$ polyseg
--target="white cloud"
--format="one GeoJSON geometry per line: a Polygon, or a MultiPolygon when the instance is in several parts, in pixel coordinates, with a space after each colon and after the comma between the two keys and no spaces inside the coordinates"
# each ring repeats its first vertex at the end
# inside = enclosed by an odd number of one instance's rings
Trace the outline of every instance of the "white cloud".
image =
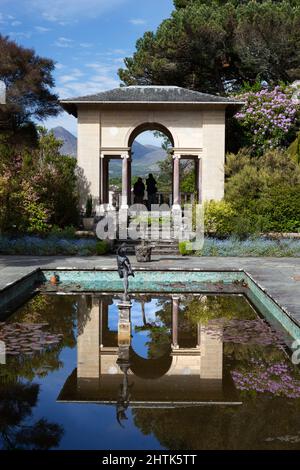
{"type": "Polygon", "coordinates": [[[42,33],[51,31],[51,29],[46,27],[40,26],[35,26],[34,29],[38,32],[42,33]]]}
{"type": "Polygon", "coordinates": [[[84,73],[80,70],[76,68],[72,69],[71,69],[68,74],[65,74],[58,77],[58,81],[62,83],[66,83],[71,81],[75,81],[79,78],[83,77],[84,75],[84,73]]]}
{"type": "Polygon", "coordinates": [[[140,18],[136,18],[134,19],[130,19],[129,22],[134,25],[142,25],[146,24],[146,20],[140,18]]]}
{"type": "Polygon", "coordinates": [[[116,66],[112,63],[107,63],[93,62],[91,63],[86,63],[85,66],[86,67],[93,70],[95,72],[102,74],[106,74],[114,72],[116,72],[116,66]]]}
{"type": "Polygon", "coordinates": [[[8,37],[9,36],[13,38],[20,39],[27,39],[31,37],[31,33],[29,32],[18,32],[12,31],[8,33],[8,37]]]}
{"type": "Polygon", "coordinates": [[[11,26],[18,26],[22,24],[22,22],[17,20],[13,21],[12,20],[11,26]]]}
{"type": "Polygon", "coordinates": [[[73,47],[74,40],[64,37],[60,37],[55,41],[54,45],[58,47],[65,48],[69,48],[73,47]]]}
{"type": "Polygon", "coordinates": [[[120,55],[124,55],[126,54],[126,50],[122,49],[113,49],[112,52],[114,54],[120,55]]]}
{"type": "Polygon", "coordinates": [[[84,42],[79,44],[81,46],[79,47],[85,48],[89,48],[93,47],[93,44],[91,43],[84,42]]]}
{"type": "Polygon", "coordinates": [[[67,20],[69,21],[74,18],[79,17],[85,17],[94,18],[130,0],[54,0],[15,0],[15,4],[19,5],[23,9],[27,7],[40,13],[43,17],[49,21],[56,22],[67,20]]]}
{"type": "Polygon", "coordinates": [[[71,81],[64,83],[60,86],[56,87],[56,91],[59,95],[61,99],[92,94],[95,93],[110,89],[115,88],[119,86],[119,81],[112,76],[106,75],[100,75],[94,76],[89,79],[82,81],[71,81]]]}

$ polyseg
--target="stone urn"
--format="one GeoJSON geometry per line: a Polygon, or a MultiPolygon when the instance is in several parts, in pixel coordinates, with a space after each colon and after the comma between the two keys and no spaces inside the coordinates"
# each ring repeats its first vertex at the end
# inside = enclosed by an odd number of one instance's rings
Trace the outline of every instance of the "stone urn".
{"type": "Polygon", "coordinates": [[[92,231],[93,230],[94,222],[94,217],[83,217],[82,221],[83,223],[84,230],[88,231],[92,231]]]}
{"type": "Polygon", "coordinates": [[[135,249],[136,258],[138,262],[150,262],[151,260],[151,251],[152,247],[151,246],[144,243],[141,244],[136,246],[135,249]]]}

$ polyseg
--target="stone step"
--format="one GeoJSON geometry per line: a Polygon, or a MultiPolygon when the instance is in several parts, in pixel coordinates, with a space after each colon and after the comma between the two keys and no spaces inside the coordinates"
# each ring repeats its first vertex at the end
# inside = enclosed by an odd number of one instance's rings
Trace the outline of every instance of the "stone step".
{"type": "MultiPolygon", "coordinates": [[[[152,254],[156,254],[160,255],[165,254],[178,254],[180,253],[178,247],[178,241],[174,242],[174,241],[170,242],[160,242],[152,243],[152,254]]],[[[135,254],[135,247],[141,243],[139,242],[133,242],[132,239],[130,244],[126,242],[127,250],[127,254],[131,254],[129,255],[135,254]]],[[[115,243],[113,251],[116,252],[121,243],[119,241],[115,243]]]]}

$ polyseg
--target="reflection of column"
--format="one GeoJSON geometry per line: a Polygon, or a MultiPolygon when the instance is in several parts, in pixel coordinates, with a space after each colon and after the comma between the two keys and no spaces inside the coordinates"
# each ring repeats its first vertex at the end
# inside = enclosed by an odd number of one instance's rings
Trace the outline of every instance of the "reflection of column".
{"type": "Polygon", "coordinates": [[[201,323],[198,323],[197,326],[197,343],[196,347],[199,348],[201,347],[201,323]]]}
{"type": "Polygon", "coordinates": [[[120,301],[118,304],[119,317],[118,322],[118,342],[119,350],[121,346],[130,347],[131,337],[131,325],[130,321],[131,313],[131,301],[120,301]]]}
{"type": "Polygon", "coordinates": [[[121,208],[126,209],[128,208],[128,177],[129,173],[128,169],[129,165],[129,157],[128,153],[122,155],[122,201],[121,208]]]}
{"type": "Polygon", "coordinates": [[[103,307],[103,301],[101,298],[99,301],[99,324],[100,328],[99,333],[99,344],[101,350],[103,347],[103,314],[104,316],[103,307]]]}
{"type": "Polygon", "coordinates": [[[223,373],[223,352],[222,331],[222,327],[215,325],[209,325],[209,332],[207,331],[207,327],[202,325],[201,328],[201,336],[200,340],[201,344],[201,378],[206,379],[222,379],[223,373]]]}
{"type": "Polygon", "coordinates": [[[179,296],[172,296],[172,347],[173,349],[177,349],[179,348],[178,341],[178,324],[179,304],[179,296]]]}
{"type": "Polygon", "coordinates": [[[92,306],[90,310],[84,297],[79,301],[78,310],[78,327],[77,350],[77,378],[99,378],[100,364],[100,357],[99,353],[100,343],[99,303],[98,299],[92,299],[92,306]]]}
{"type": "Polygon", "coordinates": [[[198,170],[197,175],[198,179],[197,181],[198,199],[198,203],[201,204],[202,202],[202,160],[201,156],[198,156],[198,170]]]}
{"type": "Polygon", "coordinates": [[[174,160],[173,167],[173,209],[180,209],[180,155],[174,154],[173,159],[174,160]]]}

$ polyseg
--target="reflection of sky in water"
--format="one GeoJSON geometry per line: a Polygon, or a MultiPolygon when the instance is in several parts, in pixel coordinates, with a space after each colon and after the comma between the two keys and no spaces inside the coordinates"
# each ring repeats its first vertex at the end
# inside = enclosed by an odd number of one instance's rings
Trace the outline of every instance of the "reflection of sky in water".
{"type": "MultiPolygon", "coordinates": [[[[281,347],[281,343],[276,344],[273,335],[257,316],[243,297],[213,296],[213,308],[222,309],[221,321],[225,320],[226,326],[222,332],[222,341],[220,349],[218,337],[210,344],[221,353],[216,365],[215,354],[203,356],[207,369],[202,363],[198,373],[187,375],[197,358],[194,353],[188,355],[185,347],[182,356],[176,353],[176,363],[181,358],[183,362],[171,369],[165,369],[164,360],[151,366],[150,371],[158,371],[165,375],[143,376],[146,361],[135,362],[135,372],[129,376],[131,406],[141,401],[142,407],[127,408],[123,429],[118,423],[116,417],[116,405],[104,405],[104,398],[114,401],[120,398],[120,387],[123,383],[123,374],[111,376],[103,371],[112,352],[111,364],[114,368],[117,355],[114,347],[98,357],[99,347],[97,334],[98,298],[94,299],[91,320],[96,322],[89,325],[85,303],[81,296],[37,296],[10,318],[9,323],[26,323],[34,314],[37,324],[43,319],[53,334],[63,333],[63,342],[42,355],[36,352],[33,356],[22,355],[17,363],[18,356],[9,357],[6,365],[1,365],[1,372],[5,379],[1,384],[1,402],[3,410],[1,417],[2,432],[19,432],[20,426],[15,421],[15,405],[9,407],[4,400],[16,400],[15,388],[16,380],[39,387],[38,400],[21,422],[27,428],[42,419],[62,427],[64,433],[58,443],[60,449],[210,449],[259,449],[268,450],[287,449],[291,450],[300,449],[300,381],[299,370],[293,367],[281,347]],[[76,321],[87,321],[85,342],[76,347],[76,321]],[[205,371],[214,371],[219,380],[200,380],[205,371]],[[200,402],[201,406],[172,406],[183,402],[194,403],[200,402]],[[78,367],[86,362],[86,367],[82,369],[83,375],[78,374],[78,367]],[[222,362],[223,368],[221,376],[218,367],[222,362]],[[166,401],[167,407],[160,406],[166,401]],[[234,402],[242,403],[233,407],[234,402]],[[229,404],[220,406],[224,401],[229,404]]],[[[160,309],[161,300],[171,302],[171,297],[158,295],[145,303],[146,322],[158,323],[157,313],[160,309]]],[[[148,354],[145,345],[148,340],[148,331],[142,331],[136,334],[133,327],[133,346],[139,355],[144,357],[148,354]]],[[[132,315],[133,326],[142,326],[141,296],[133,298],[132,315]]],[[[109,326],[112,331],[117,331],[118,317],[117,296],[109,307],[109,326]]],[[[165,348],[165,334],[153,335],[151,357],[165,348]]],[[[190,333],[185,315],[180,305],[180,331],[187,337],[190,333]]],[[[210,340],[214,340],[215,328],[206,329],[204,339],[207,354],[210,340]]],[[[169,325],[171,321],[171,305],[166,302],[164,316],[169,325]]],[[[87,296],[87,304],[91,307],[91,296],[87,296]]],[[[25,402],[20,395],[20,405],[24,407],[25,402]]],[[[104,296],[104,301],[111,301],[110,297],[104,296]]],[[[115,345],[115,334],[110,337],[115,345]]]]}
{"type": "MultiPolygon", "coordinates": [[[[132,331],[132,346],[136,353],[145,358],[148,358],[148,346],[147,344],[151,338],[149,330],[141,331],[135,331],[135,327],[142,327],[143,325],[142,304],[140,300],[132,299],[131,315],[132,331]]],[[[160,303],[162,299],[153,298],[144,302],[146,321],[148,323],[154,323],[158,326],[163,326],[163,322],[156,315],[157,311],[160,310],[160,303]]],[[[109,305],[108,326],[110,331],[118,331],[118,306],[119,300],[114,299],[112,305],[109,305]]]]}
{"type": "MultiPolygon", "coordinates": [[[[149,323],[153,323],[155,322],[157,326],[162,326],[163,324],[159,317],[156,317],[156,313],[160,308],[159,303],[162,299],[156,299],[154,298],[149,301],[145,301],[145,309],[146,321],[149,323]]],[[[131,321],[133,326],[143,326],[142,307],[141,302],[137,300],[133,299],[132,301],[131,314],[131,321]]],[[[110,331],[118,331],[118,304],[119,300],[114,299],[112,305],[109,305],[109,309],[108,326],[110,331]]]]}

